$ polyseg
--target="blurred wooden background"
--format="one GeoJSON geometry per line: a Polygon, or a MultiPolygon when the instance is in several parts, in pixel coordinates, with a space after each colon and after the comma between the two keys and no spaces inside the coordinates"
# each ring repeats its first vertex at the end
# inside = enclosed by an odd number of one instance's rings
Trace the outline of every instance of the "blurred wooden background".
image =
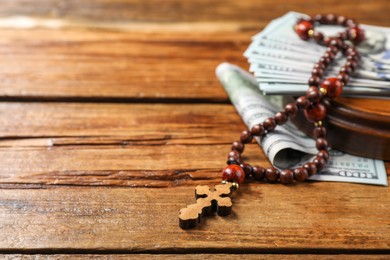
{"type": "MultiPolygon", "coordinates": [[[[357,18],[361,23],[385,26],[390,26],[389,1],[303,1],[255,0],[227,1],[196,0],[148,1],[130,0],[62,1],[46,0],[30,1],[8,0],[0,2],[0,211],[0,251],[4,258],[57,257],[82,258],[107,257],[112,254],[119,258],[226,258],[228,253],[245,254],[249,257],[285,258],[289,254],[298,254],[315,259],[327,258],[327,254],[342,254],[342,258],[385,258],[390,252],[390,188],[354,184],[313,182],[289,186],[254,183],[244,184],[234,199],[233,215],[225,218],[210,217],[196,230],[184,231],[178,227],[178,210],[193,201],[193,188],[198,184],[218,184],[229,146],[245,128],[214,75],[215,66],[227,60],[247,69],[247,64],[242,55],[252,36],[273,19],[291,10],[312,14],[319,12],[340,14],[357,18]]],[[[246,153],[250,161],[269,165],[258,145],[251,144],[246,153]]],[[[389,175],[390,164],[386,163],[389,175]]]]}

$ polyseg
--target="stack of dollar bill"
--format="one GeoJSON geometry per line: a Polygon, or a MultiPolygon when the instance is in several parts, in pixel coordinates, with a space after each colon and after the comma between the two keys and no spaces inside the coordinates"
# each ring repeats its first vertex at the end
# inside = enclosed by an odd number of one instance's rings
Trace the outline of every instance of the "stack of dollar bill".
{"type": "MultiPolygon", "coordinates": [[[[294,25],[299,17],[307,17],[306,15],[294,12],[290,12],[285,15],[272,21],[267,25],[265,29],[253,37],[252,42],[244,54],[250,64],[250,71],[255,75],[257,83],[261,91],[265,94],[278,94],[299,95],[305,93],[309,76],[310,77],[313,66],[325,51],[326,47],[317,44],[309,41],[302,41],[296,34],[293,29],[294,25]]],[[[353,75],[348,85],[344,87],[342,96],[364,96],[386,98],[390,98],[390,28],[362,25],[362,28],[365,30],[366,40],[357,47],[362,55],[362,59],[358,68],[353,75]]],[[[334,76],[338,74],[338,69],[345,63],[345,59],[342,54],[338,54],[335,61],[326,72],[326,76],[334,76]]],[[[326,35],[334,35],[338,32],[345,29],[335,26],[321,26],[317,28],[326,35]]]]}
{"type": "MultiPolygon", "coordinates": [[[[249,129],[255,125],[261,123],[267,118],[274,116],[274,114],[282,109],[282,97],[277,95],[268,96],[264,96],[258,88],[256,79],[250,74],[237,66],[227,63],[223,63],[217,67],[216,74],[236,109],[249,129]]],[[[301,166],[308,161],[313,159],[317,151],[314,140],[307,136],[296,128],[290,121],[286,124],[278,127],[261,139],[257,137],[255,139],[263,149],[264,153],[275,167],[282,169],[287,168],[293,168],[301,166]]],[[[335,150],[330,150],[330,160],[324,169],[319,173],[310,177],[311,180],[328,181],[351,182],[369,184],[383,185],[387,186],[387,177],[385,167],[383,161],[349,155],[335,150]]],[[[257,162],[251,162],[254,166],[257,162]]]]}

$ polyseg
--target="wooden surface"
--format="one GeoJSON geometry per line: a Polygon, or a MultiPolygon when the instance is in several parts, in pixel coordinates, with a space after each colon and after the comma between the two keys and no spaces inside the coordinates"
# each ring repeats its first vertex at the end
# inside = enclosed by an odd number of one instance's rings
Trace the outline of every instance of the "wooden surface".
{"type": "MultiPolygon", "coordinates": [[[[10,1],[0,2],[0,159],[0,252],[3,258],[108,258],[115,254],[113,258],[208,258],[221,259],[242,257],[228,254],[250,254],[249,258],[283,259],[297,253],[295,258],[324,259],[330,257],[372,259],[386,259],[390,251],[390,195],[388,187],[341,183],[315,182],[285,186],[251,182],[244,184],[234,196],[233,213],[227,217],[209,217],[200,227],[190,231],[182,231],[178,226],[178,210],[193,202],[195,185],[213,185],[217,183],[230,145],[245,127],[214,76],[214,68],[221,62],[228,61],[247,68],[247,64],[242,55],[252,36],[271,20],[291,10],[309,13],[334,12],[357,18],[361,23],[390,26],[388,1],[295,1],[283,2],[278,0],[250,1],[140,1],[130,0],[104,1],[10,1]]],[[[250,162],[265,166],[269,165],[258,145],[250,144],[245,152],[250,162]]],[[[386,162],[388,177],[390,164],[386,162]]]]}

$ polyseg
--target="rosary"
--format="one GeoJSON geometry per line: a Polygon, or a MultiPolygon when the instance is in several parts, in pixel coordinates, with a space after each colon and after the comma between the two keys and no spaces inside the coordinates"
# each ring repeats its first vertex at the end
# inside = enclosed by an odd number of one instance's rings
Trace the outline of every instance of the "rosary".
{"type": "Polygon", "coordinates": [[[227,166],[222,172],[222,183],[212,190],[207,186],[197,186],[195,190],[196,203],[179,210],[179,226],[183,229],[195,228],[201,221],[202,217],[212,214],[216,211],[219,216],[225,216],[231,213],[232,206],[231,195],[247,177],[257,180],[265,180],[272,183],[279,182],[285,184],[304,181],[310,176],[322,170],[329,160],[328,143],[326,136],[326,128],[321,124],[327,113],[323,100],[335,98],[341,94],[344,85],[348,83],[351,74],[357,67],[360,56],[355,46],[364,40],[365,35],[363,31],[354,20],[345,17],[330,14],[326,15],[316,15],[309,19],[299,18],[293,29],[301,39],[306,41],[312,39],[319,44],[327,47],[326,52],[314,66],[308,82],[309,87],[305,95],[298,98],[292,103],[286,105],[283,111],[276,113],[274,117],[268,118],[261,123],[254,126],[249,130],[245,130],[241,133],[239,141],[234,141],[228,155],[227,166]],[[313,133],[318,151],[314,160],[306,163],[301,167],[293,169],[287,169],[280,171],[274,167],[266,168],[259,166],[253,166],[242,161],[241,156],[247,143],[251,142],[254,136],[263,137],[269,132],[273,131],[277,125],[282,125],[286,123],[289,117],[294,117],[299,110],[303,110],[306,119],[315,125],[313,133]],[[338,77],[329,77],[322,81],[325,70],[334,60],[339,50],[346,58],[346,64],[340,68],[338,77]],[[339,25],[348,29],[332,37],[325,37],[321,32],[313,30],[316,24],[339,25]]]}

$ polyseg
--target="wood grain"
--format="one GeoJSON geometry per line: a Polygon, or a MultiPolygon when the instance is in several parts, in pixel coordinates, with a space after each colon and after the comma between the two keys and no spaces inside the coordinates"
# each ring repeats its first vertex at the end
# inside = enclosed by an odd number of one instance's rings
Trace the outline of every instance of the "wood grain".
{"type": "MultiPolygon", "coordinates": [[[[2,163],[0,170],[0,184],[11,184],[102,185],[162,187],[182,185],[192,185],[206,181],[218,182],[221,170],[225,165],[225,160],[231,144],[245,127],[231,105],[151,104],[90,104],[68,103],[1,103],[0,108],[0,121],[3,126],[0,130],[0,156],[2,163]],[[226,127],[233,121],[238,121],[234,126],[226,127]]],[[[254,143],[247,147],[246,155],[254,162],[261,164],[268,165],[260,148],[254,143]]]]}
{"type": "Polygon", "coordinates": [[[32,255],[22,254],[17,255],[15,254],[10,254],[6,255],[0,255],[4,259],[19,259],[23,260],[28,259],[70,259],[74,260],[85,259],[152,259],[237,259],[238,257],[242,257],[246,259],[286,259],[287,256],[290,259],[330,259],[338,258],[343,259],[387,259],[389,255],[380,254],[374,255],[362,254],[364,255],[350,254],[336,254],[331,256],[318,254],[304,254],[288,255],[288,256],[281,254],[117,254],[113,255],[105,254],[53,254],[49,255],[37,254],[32,255]]]}
{"type": "MultiPolygon", "coordinates": [[[[69,1],[43,0],[32,1],[6,0],[0,3],[0,163],[0,252],[3,258],[72,258],[129,258],[226,259],[240,257],[274,259],[289,258],[328,259],[331,253],[345,259],[353,258],[376,259],[386,258],[390,252],[389,197],[388,187],[340,183],[310,182],[288,186],[246,182],[234,196],[233,213],[227,217],[210,217],[196,230],[184,231],[178,227],[178,210],[194,202],[193,194],[196,184],[211,185],[217,183],[230,145],[245,127],[214,76],[214,69],[220,62],[229,61],[247,69],[247,64],[242,55],[254,33],[258,32],[271,20],[291,10],[313,14],[319,12],[333,12],[357,18],[362,23],[389,26],[387,0],[370,1],[342,1],[324,0],[313,2],[298,0],[287,2],[279,0],[243,1],[178,0],[156,1],[123,0],[69,1]]],[[[255,143],[247,147],[245,153],[249,161],[268,166],[265,156],[255,143]]],[[[387,161],[386,166],[390,175],[390,165],[387,161]]]]}
{"type": "Polygon", "coordinates": [[[261,253],[272,252],[319,252],[352,253],[376,250],[389,253],[390,237],[389,214],[390,200],[388,188],[337,183],[315,183],[290,186],[266,184],[244,184],[238,193],[233,194],[234,202],[233,213],[226,217],[207,218],[203,225],[191,231],[183,231],[178,226],[178,210],[185,205],[193,202],[193,190],[185,187],[155,189],[101,188],[92,188],[68,187],[52,189],[0,189],[0,223],[2,230],[0,237],[0,251],[23,249],[26,253],[41,250],[50,250],[54,252],[65,248],[70,251],[105,250],[131,253],[172,252],[234,253],[243,252],[261,253]]]}

